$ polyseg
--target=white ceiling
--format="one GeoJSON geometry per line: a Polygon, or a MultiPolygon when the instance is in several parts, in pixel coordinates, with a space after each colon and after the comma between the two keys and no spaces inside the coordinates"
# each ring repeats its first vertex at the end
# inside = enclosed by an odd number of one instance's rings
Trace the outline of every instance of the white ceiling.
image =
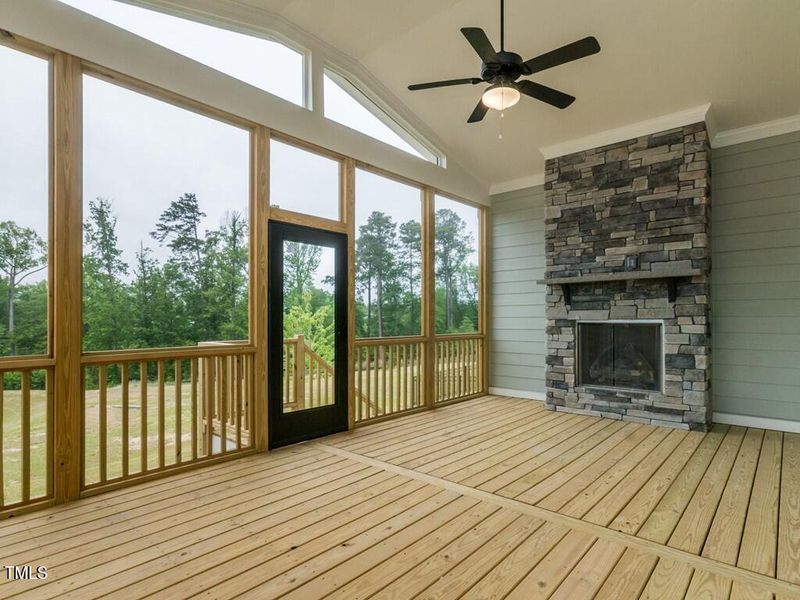
{"type": "MultiPolygon", "coordinates": [[[[577,101],[564,112],[525,97],[502,118],[493,110],[480,125],[465,122],[479,98],[481,86],[466,86],[416,92],[405,89],[411,83],[479,75],[479,60],[458,30],[465,25],[483,27],[495,45],[499,45],[499,1],[491,0],[232,0],[240,9],[251,5],[254,23],[269,28],[269,13],[277,14],[358,61],[456,153],[453,157],[483,180],[494,184],[542,172],[543,159],[538,149],[711,102],[717,128],[726,130],[800,114],[800,0],[506,0],[506,47],[526,59],[588,35],[596,35],[603,49],[600,54],[537,74],[531,79],[577,96],[577,101]]],[[[194,5],[196,0],[173,0],[172,4],[194,5]]]]}

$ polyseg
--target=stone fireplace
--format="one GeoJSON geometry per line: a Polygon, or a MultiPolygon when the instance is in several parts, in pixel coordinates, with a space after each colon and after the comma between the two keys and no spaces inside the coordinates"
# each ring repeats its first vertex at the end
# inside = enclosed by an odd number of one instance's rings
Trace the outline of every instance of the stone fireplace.
{"type": "Polygon", "coordinates": [[[710,155],[705,124],[698,123],[548,160],[546,164],[545,203],[546,251],[547,317],[546,406],[551,409],[691,429],[706,429],[710,419],[710,333],[709,294],[710,272],[710,155]]]}

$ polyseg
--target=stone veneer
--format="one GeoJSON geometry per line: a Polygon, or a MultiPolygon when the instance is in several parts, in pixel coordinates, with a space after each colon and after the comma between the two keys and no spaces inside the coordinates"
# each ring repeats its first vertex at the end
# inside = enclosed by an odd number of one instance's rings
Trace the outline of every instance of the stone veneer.
{"type": "Polygon", "coordinates": [[[673,304],[668,299],[666,278],[572,284],[571,306],[565,305],[562,285],[549,285],[546,310],[547,328],[546,407],[555,410],[599,415],[622,420],[704,430],[710,421],[710,321],[709,306],[710,256],[710,152],[705,124],[699,123],[548,160],[545,180],[546,278],[625,272],[625,256],[638,255],[638,270],[671,273],[700,270],[700,275],[676,279],[677,296],[673,304]],[[664,389],[657,393],[576,386],[576,321],[581,320],[664,320],[664,389]]]}

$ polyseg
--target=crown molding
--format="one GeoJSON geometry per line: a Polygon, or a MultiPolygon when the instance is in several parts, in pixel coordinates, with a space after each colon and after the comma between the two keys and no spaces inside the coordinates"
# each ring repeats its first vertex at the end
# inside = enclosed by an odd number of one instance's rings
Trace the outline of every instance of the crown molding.
{"type": "Polygon", "coordinates": [[[719,132],[710,138],[712,148],[719,148],[775,136],[800,131],[800,114],[792,116],[755,124],[735,129],[719,132]]]}
{"type": "Polygon", "coordinates": [[[603,131],[584,137],[571,140],[557,144],[540,148],[545,160],[607,145],[699,122],[707,122],[711,108],[711,104],[704,104],[699,106],[620,127],[603,131]]]}
{"type": "Polygon", "coordinates": [[[544,183],[544,173],[538,173],[533,175],[497,183],[491,185],[489,191],[490,195],[495,195],[518,190],[543,185],[544,183]]]}

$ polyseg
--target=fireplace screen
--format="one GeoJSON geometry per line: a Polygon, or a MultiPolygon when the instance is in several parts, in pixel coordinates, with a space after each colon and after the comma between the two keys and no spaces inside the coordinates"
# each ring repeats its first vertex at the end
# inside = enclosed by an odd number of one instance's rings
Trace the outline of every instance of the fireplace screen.
{"type": "Polygon", "coordinates": [[[662,351],[661,334],[661,324],[643,323],[578,323],[578,330],[579,376],[578,385],[612,387],[658,391],[661,387],[662,351]]]}

